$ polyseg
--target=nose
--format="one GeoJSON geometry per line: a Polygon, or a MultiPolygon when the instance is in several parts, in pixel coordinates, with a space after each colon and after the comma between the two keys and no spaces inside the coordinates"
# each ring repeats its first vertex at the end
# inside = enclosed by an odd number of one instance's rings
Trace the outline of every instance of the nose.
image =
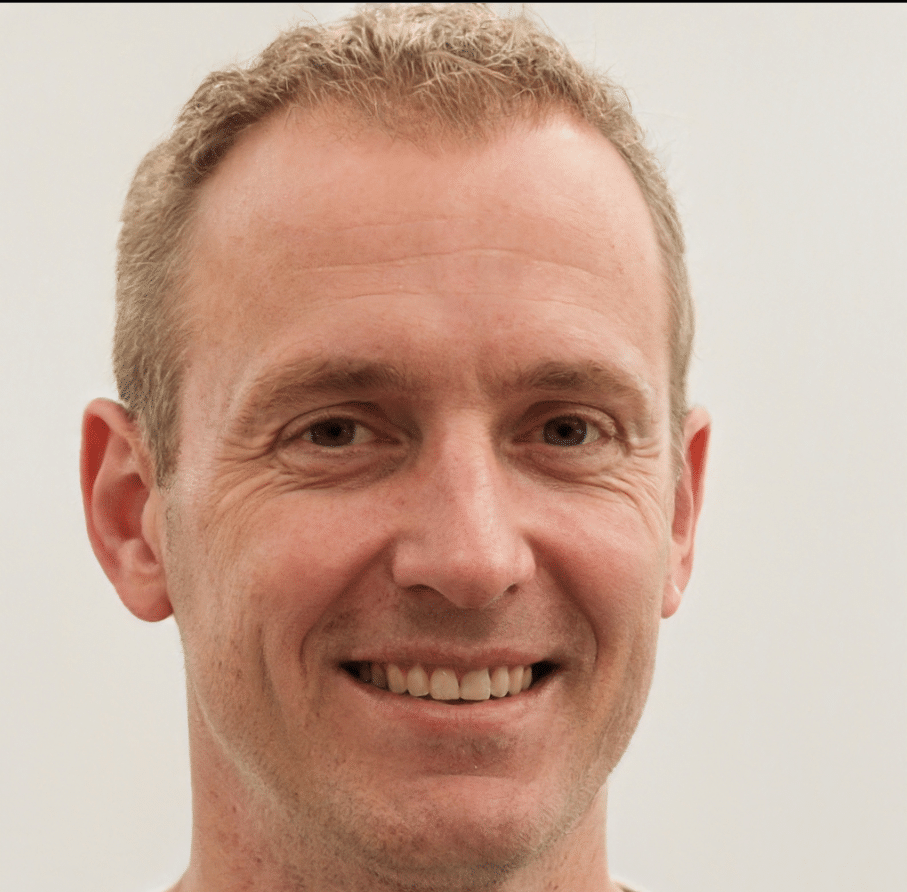
{"type": "Polygon", "coordinates": [[[520,528],[515,487],[492,445],[474,432],[448,435],[432,454],[423,457],[406,486],[401,529],[393,550],[392,571],[395,583],[408,590],[431,588],[459,608],[480,609],[490,606],[505,594],[528,582],[536,571],[532,547],[520,528]]]}

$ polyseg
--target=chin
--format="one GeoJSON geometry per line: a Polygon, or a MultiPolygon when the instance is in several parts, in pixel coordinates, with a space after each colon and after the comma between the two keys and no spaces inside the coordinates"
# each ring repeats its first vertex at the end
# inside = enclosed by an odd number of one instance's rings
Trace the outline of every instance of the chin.
{"type": "Polygon", "coordinates": [[[539,848],[532,832],[510,821],[509,826],[491,828],[474,821],[452,827],[442,821],[430,833],[414,835],[402,840],[375,840],[377,848],[367,868],[376,880],[394,890],[407,890],[456,892],[493,887],[530,862],[539,848]]]}
{"type": "Polygon", "coordinates": [[[456,892],[492,888],[539,857],[570,830],[581,810],[539,810],[539,800],[506,789],[489,778],[460,777],[445,779],[421,799],[417,808],[410,807],[408,814],[386,812],[370,822],[366,833],[349,834],[341,844],[343,850],[368,853],[362,866],[376,882],[376,886],[410,892],[456,892]]]}

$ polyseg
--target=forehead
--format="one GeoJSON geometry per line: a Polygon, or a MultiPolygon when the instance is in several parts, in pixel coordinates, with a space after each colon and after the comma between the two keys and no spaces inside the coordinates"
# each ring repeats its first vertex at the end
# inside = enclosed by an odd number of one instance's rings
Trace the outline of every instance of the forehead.
{"type": "Polygon", "coordinates": [[[291,109],[283,111],[245,133],[201,189],[195,244],[203,251],[228,252],[240,247],[254,248],[264,264],[290,240],[298,262],[311,261],[311,267],[347,264],[351,248],[363,249],[362,262],[394,260],[395,254],[463,247],[470,242],[476,247],[524,250],[526,237],[538,236],[543,243],[531,245],[540,258],[587,253],[585,267],[638,276],[658,263],[658,251],[648,210],[633,176],[613,145],[587,125],[560,114],[543,123],[518,122],[486,142],[443,142],[425,146],[363,127],[338,126],[327,119],[291,109]]]}
{"type": "Polygon", "coordinates": [[[585,346],[616,331],[655,347],[659,366],[667,359],[667,308],[659,252],[648,209],[633,176],[614,147],[598,133],[564,115],[539,124],[521,123],[482,144],[450,143],[421,147],[374,130],[341,128],[324,119],[285,111],[245,133],[200,191],[190,268],[189,309],[195,321],[194,364],[243,385],[269,361],[296,360],[293,352],[320,350],[319,333],[346,334],[350,350],[376,346],[372,332],[358,330],[369,311],[385,332],[384,346],[418,349],[416,333],[455,326],[472,333],[485,351],[504,338],[530,354],[539,349],[539,334],[585,346]]]}

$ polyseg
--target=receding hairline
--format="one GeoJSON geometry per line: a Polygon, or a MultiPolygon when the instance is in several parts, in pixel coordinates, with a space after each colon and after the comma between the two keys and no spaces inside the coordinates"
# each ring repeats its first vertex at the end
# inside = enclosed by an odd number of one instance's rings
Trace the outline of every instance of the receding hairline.
{"type": "MultiPolygon", "coordinates": [[[[308,128],[304,136],[321,145],[335,143],[341,153],[348,147],[362,146],[371,134],[386,137],[392,144],[398,140],[411,146],[417,153],[431,158],[441,156],[447,151],[478,154],[514,136],[531,138],[548,128],[571,131],[582,139],[592,140],[580,152],[587,151],[590,144],[596,143],[610,155],[610,160],[603,158],[593,162],[597,170],[607,170],[613,160],[615,173],[605,174],[606,179],[621,178],[636,195],[636,210],[644,214],[644,225],[662,281],[666,302],[671,303],[671,283],[653,209],[626,159],[612,140],[570,107],[554,103],[549,109],[530,109],[526,115],[507,117],[480,134],[451,132],[440,133],[399,131],[362,116],[357,108],[331,101],[314,108],[305,108],[292,103],[280,108],[244,130],[218,164],[194,191],[190,223],[181,240],[181,254],[186,264],[191,263],[193,242],[197,236],[201,213],[207,197],[219,178],[229,169],[232,156],[249,140],[270,141],[277,127],[308,128]]],[[[603,203],[599,211],[605,216],[611,208],[626,209],[626,202],[603,203]]]]}
{"type": "Polygon", "coordinates": [[[481,150],[522,131],[529,135],[560,123],[577,131],[602,140],[620,160],[622,167],[636,186],[655,233],[655,219],[647,197],[624,154],[614,142],[575,108],[562,100],[552,98],[546,106],[532,101],[521,102],[513,113],[478,122],[476,127],[458,128],[432,118],[429,111],[419,112],[423,116],[390,121],[366,114],[356,103],[336,97],[328,97],[316,103],[289,100],[239,132],[230,146],[194,188],[193,208],[198,209],[199,199],[238,148],[251,139],[261,138],[279,126],[309,128],[312,139],[335,143],[341,147],[364,141],[369,135],[382,135],[394,142],[405,142],[429,157],[442,154],[447,150],[481,150]]]}

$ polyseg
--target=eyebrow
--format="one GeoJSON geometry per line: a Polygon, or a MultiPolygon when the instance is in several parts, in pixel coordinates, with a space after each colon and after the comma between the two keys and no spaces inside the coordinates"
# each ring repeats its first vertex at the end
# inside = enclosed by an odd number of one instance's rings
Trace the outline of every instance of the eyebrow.
{"type": "Polygon", "coordinates": [[[542,390],[559,392],[574,391],[589,391],[609,394],[620,398],[634,400],[648,405],[652,403],[653,390],[641,376],[619,367],[589,360],[576,363],[557,361],[545,361],[517,374],[510,379],[498,382],[496,389],[506,392],[517,390],[542,390]]]}
{"type": "Polygon", "coordinates": [[[637,436],[649,436],[656,419],[656,396],[654,388],[640,375],[619,365],[587,360],[576,362],[553,360],[542,362],[507,379],[499,380],[495,389],[505,394],[516,392],[546,392],[555,395],[589,394],[597,397],[606,396],[608,400],[626,406],[627,412],[624,418],[630,432],[637,436]]]}
{"type": "MultiPolygon", "coordinates": [[[[428,383],[390,362],[327,359],[323,360],[305,360],[288,365],[273,374],[264,376],[250,388],[231,427],[246,435],[253,433],[268,419],[286,406],[303,403],[320,394],[343,394],[353,398],[376,392],[418,394],[428,389],[428,383]]],[[[587,393],[606,396],[629,405],[635,427],[648,427],[654,415],[654,390],[642,377],[619,366],[588,360],[578,362],[548,360],[510,374],[499,374],[485,379],[486,390],[496,395],[509,396],[522,392],[544,392],[554,394],[587,393]]]]}
{"type": "Polygon", "coordinates": [[[252,385],[232,426],[242,433],[251,433],[266,419],[285,406],[303,402],[315,394],[352,394],[380,391],[412,391],[418,389],[416,380],[393,364],[382,362],[354,362],[339,360],[304,360],[283,367],[273,375],[267,375],[252,385]]]}

